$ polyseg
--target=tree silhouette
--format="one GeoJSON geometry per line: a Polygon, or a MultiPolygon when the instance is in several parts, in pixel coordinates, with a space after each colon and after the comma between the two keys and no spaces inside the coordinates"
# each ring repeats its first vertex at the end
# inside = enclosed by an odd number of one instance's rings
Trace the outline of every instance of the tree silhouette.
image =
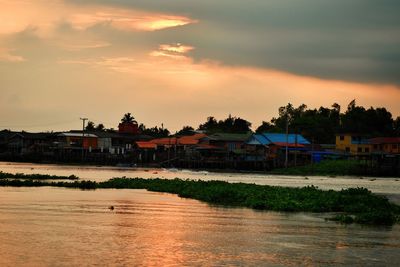
{"type": "Polygon", "coordinates": [[[190,126],[184,126],[181,130],[177,132],[177,135],[193,135],[194,131],[194,128],[190,126]]]}
{"type": "Polygon", "coordinates": [[[90,121],[88,121],[87,126],[84,128],[88,131],[94,131],[95,130],[95,126],[94,122],[90,121]]]}
{"type": "Polygon", "coordinates": [[[122,123],[137,123],[137,122],[133,116],[132,117],[131,113],[128,113],[124,114],[124,115],[121,120],[122,123]]]}
{"type": "Polygon", "coordinates": [[[251,123],[241,118],[232,117],[230,114],[225,120],[221,120],[217,121],[213,116],[208,117],[206,122],[202,124],[200,124],[198,129],[201,130],[205,131],[207,133],[215,133],[219,132],[234,133],[246,133],[250,131],[251,123]]]}
{"type": "Polygon", "coordinates": [[[104,131],[105,130],[105,126],[101,123],[97,125],[95,129],[97,131],[104,131]]]}

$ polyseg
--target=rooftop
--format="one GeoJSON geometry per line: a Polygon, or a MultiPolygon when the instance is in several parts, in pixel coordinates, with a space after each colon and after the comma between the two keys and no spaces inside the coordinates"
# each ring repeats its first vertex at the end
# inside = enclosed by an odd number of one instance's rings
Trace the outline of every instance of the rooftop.
{"type": "Polygon", "coordinates": [[[263,133],[261,134],[255,134],[248,140],[247,144],[262,145],[267,145],[271,144],[282,145],[284,144],[286,147],[286,143],[290,145],[308,145],[311,143],[301,135],[299,134],[290,134],[286,135],[285,133],[263,133]]]}

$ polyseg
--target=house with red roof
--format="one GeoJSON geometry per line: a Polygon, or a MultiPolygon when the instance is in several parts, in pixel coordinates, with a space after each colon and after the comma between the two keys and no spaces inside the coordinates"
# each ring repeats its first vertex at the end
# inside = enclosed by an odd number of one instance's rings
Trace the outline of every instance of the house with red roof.
{"type": "Polygon", "coordinates": [[[385,154],[400,154],[400,137],[377,137],[379,138],[375,138],[369,139],[369,142],[372,146],[372,152],[376,154],[376,153],[385,154]]]}

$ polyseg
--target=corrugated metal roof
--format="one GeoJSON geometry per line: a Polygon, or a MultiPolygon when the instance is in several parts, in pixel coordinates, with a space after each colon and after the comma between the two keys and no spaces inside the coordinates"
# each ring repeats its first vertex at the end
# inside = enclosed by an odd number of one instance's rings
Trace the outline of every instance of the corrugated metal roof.
{"type": "Polygon", "coordinates": [[[136,143],[139,148],[146,149],[156,149],[157,147],[158,146],[154,143],[147,141],[137,141],[136,143]]]}
{"type": "Polygon", "coordinates": [[[196,133],[196,134],[189,136],[183,136],[179,138],[178,139],[178,144],[181,145],[194,145],[198,144],[200,139],[206,136],[205,134],[201,133],[196,133]]]}
{"type": "Polygon", "coordinates": [[[266,138],[272,143],[286,143],[286,142],[290,144],[304,144],[302,145],[310,144],[310,142],[301,135],[299,134],[288,134],[288,136],[287,137],[285,133],[263,133],[262,135],[266,138]]]}
{"type": "Polygon", "coordinates": [[[263,145],[267,145],[271,143],[271,142],[268,138],[261,134],[257,134],[253,136],[263,145]]]}
{"type": "Polygon", "coordinates": [[[204,138],[202,139],[206,139],[218,141],[234,141],[243,142],[247,140],[251,135],[251,133],[240,134],[226,133],[215,133],[204,138]]]}
{"type": "Polygon", "coordinates": [[[375,138],[369,139],[369,142],[372,144],[399,144],[400,142],[400,137],[378,137],[380,138],[375,138]]]}
{"type": "Polygon", "coordinates": [[[164,138],[160,138],[151,140],[150,142],[154,143],[158,145],[176,145],[177,143],[177,139],[174,137],[168,137],[164,138]]]}
{"type": "Polygon", "coordinates": [[[370,144],[370,141],[367,139],[360,137],[351,137],[351,144],[356,144],[360,145],[365,144],[363,145],[370,144]]]}
{"type": "MultiPolygon", "coordinates": [[[[57,136],[73,137],[82,137],[82,133],[75,133],[67,132],[65,133],[61,133],[57,136]]],[[[93,134],[85,133],[84,136],[85,137],[97,138],[97,136],[93,134]]]]}

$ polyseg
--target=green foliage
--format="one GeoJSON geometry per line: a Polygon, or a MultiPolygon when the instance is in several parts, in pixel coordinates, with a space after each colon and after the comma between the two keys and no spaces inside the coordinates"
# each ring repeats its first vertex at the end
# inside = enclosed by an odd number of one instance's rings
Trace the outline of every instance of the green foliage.
{"type": "Polygon", "coordinates": [[[88,121],[87,126],[84,128],[88,131],[94,131],[95,130],[95,126],[94,122],[90,121],[88,121]]]}
{"type": "Polygon", "coordinates": [[[301,175],[299,176],[322,175],[324,176],[329,175],[339,176],[354,175],[365,175],[363,172],[364,168],[362,162],[357,160],[324,160],[319,163],[295,167],[284,168],[280,169],[275,169],[269,172],[273,174],[288,175],[301,175]]]}
{"type": "Polygon", "coordinates": [[[200,124],[198,129],[201,130],[205,131],[210,134],[213,133],[221,132],[226,133],[246,133],[250,131],[251,131],[251,123],[239,117],[232,117],[230,114],[229,117],[224,120],[220,120],[218,121],[213,117],[208,117],[206,122],[202,124],[200,124]]]}
{"type": "Polygon", "coordinates": [[[108,188],[127,189],[146,189],[150,191],[173,193],[182,197],[195,199],[212,204],[253,208],[254,209],[280,211],[305,212],[332,212],[340,214],[332,219],[345,223],[350,223],[354,222],[362,224],[391,225],[397,222],[400,212],[400,207],[389,202],[387,198],[375,195],[365,188],[354,188],[338,191],[324,191],[312,186],[300,188],[294,188],[238,183],[230,183],[223,181],[200,181],[175,179],[171,180],[161,179],[124,178],[115,178],[99,183],[91,181],[57,182],[47,182],[31,180],[18,180],[0,179],[0,186],[51,186],[86,189],[108,188]]]}
{"type": "Polygon", "coordinates": [[[105,131],[105,126],[101,123],[99,124],[95,127],[95,131],[97,131],[101,132],[105,131]]]}
{"type": "Polygon", "coordinates": [[[132,117],[131,113],[128,113],[124,114],[124,115],[121,120],[122,123],[137,123],[137,122],[133,116],[132,117]]]}
{"type": "Polygon", "coordinates": [[[260,133],[265,132],[285,132],[287,120],[289,123],[289,132],[299,133],[309,140],[314,140],[314,143],[335,143],[335,133],[356,133],[366,135],[371,137],[400,135],[400,118],[393,121],[392,114],[384,108],[376,108],[371,107],[368,109],[356,105],[356,101],[354,100],[349,103],[346,112],[341,113],[341,107],[336,102],[329,108],[321,107],[318,109],[308,109],[304,103],[296,108],[290,103],[285,106],[279,108],[279,116],[276,118],[272,118],[270,122],[264,122],[257,128],[256,132],[260,133]]]}
{"type": "Polygon", "coordinates": [[[94,122],[92,121],[88,121],[87,126],[85,128],[86,131],[92,132],[96,131],[97,132],[102,132],[106,131],[106,130],[105,126],[101,123],[96,126],[94,122]]]}
{"type": "Polygon", "coordinates": [[[278,132],[282,132],[283,130],[279,128],[276,127],[276,126],[269,122],[263,121],[261,125],[256,129],[256,133],[260,134],[263,133],[267,132],[271,133],[278,132]]]}
{"type": "Polygon", "coordinates": [[[0,179],[11,179],[40,180],[77,180],[80,178],[74,175],[66,176],[47,175],[45,174],[29,174],[17,173],[15,174],[7,173],[0,171],[0,179]]]}
{"type": "Polygon", "coordinates": [[[396,136],[400,136],[400,115],[399,118],[398,116],[394,122],[394,128],[396,136]]]}
{"type": "Polygon", "coordinates": [[[143,124],[140,124],[139,127],[140,132],[143,134],[151,136],[155,138],[159,138],[168,137],[170,133],[170,132],[168,129],[164,128],[160,128],[156,126],[151,128],[145,128],[147,127],[143,124]]]}
{"type": "Polygon", "coordinates": [[[176,133],[176,135],[184,136],[187,135],[193,135],[194,133],[194,128],[190,126],[184,126],[181,130],[176,133]]]}
{"type": "Polygon", "coordinates": [[[342,124],[338,131],[350,133],[367,133],[372,136],[393,135],[395,134],[394,123],[391,113],[384,108],[376,108],[370,107],[368,110],[361,106],[357,106],[354,99],[348,106],[347,111],[343,114],[341,114],[341,120],[342,124]]]}

